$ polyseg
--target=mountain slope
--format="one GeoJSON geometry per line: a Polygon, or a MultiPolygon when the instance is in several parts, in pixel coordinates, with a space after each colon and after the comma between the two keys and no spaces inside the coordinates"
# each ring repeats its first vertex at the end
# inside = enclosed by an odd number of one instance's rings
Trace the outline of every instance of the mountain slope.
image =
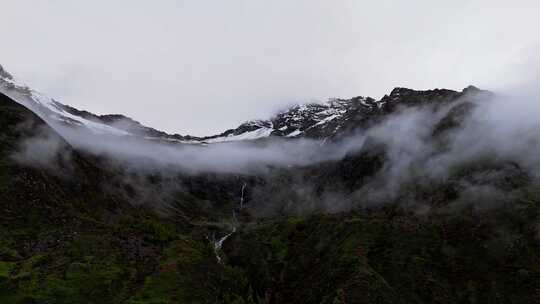
{"type": "Polygon", "coordinates": [[[407,303],[535,303],[540,301],[540,243],[538,232],[540,189],[531,169],[514,159],[497,156],[488,150],[450,165],[445,175],[433,175],[429,162],[446,158],[452,149],[452,136],[464,126],[486,93],[470,86],[461,92],[446,90],[417,91],[398,87],[379,101],[362,97],[294,107],[266,121],[251,122],[209,138],[174,138],[119,116],[98,116],[62,105],[14,84],[10,75],[0,68],[4,87],[19,103],[0,93],[0,303],[407,303]],[[170,167],[154,166],[142,156],[135,161],[148,165],[141,171],[106,155],[93,154],[68,144],[48,122],[93,130],[96,134],[117,136],[115,143],[130,136],[195,143],[216,143],[231,140],[246,140],[255,145],[266,142],[269,150],[275,136],[294,143],[296,138],[314,138],[323,143],[355,146],[340,157],[300,165],[270,166],[264,170],[239,173],[187,172],[170,167]],[[411,124],[410,118],[424,118],[413,134],[400,132],[411,124]],[[346,141],[352,134],[360,134],[360,141],[346,141]]]}
{"type": "Polygon", "coordinates": [[[191,236],[184,219],[175,217],[157,217],[155,210],[132,204],[122,193],[123,185],[113,181],[117,178],[122,178],[121,172],[103,168],[101,160],[79,153],[70,146],[41,119],[24,107],[0,93],[0,211],[0,303],[126,303],[152,274],[167,270],[164,258],[180,256],[186,260],[181,266],[193,273],[208,271],[209,267],[215,270],[215,278],[202,277],[198,279],[185,273],[191,284],[182,287],[183,295],[177,294],[182,303],[229,296],[233,291],[221,290],[221,283],[230,279],[229,287],[236,286],[237,274],[217,263],[211,244],[206,239],[202,228],[198,235],[191,236]],[[37,138],[42,138],[44,134],[54,139],[61,148],[53,150],[47,162],[36,162],[32,154],[44,151],[25,151],[23,142],[37,138]]]}

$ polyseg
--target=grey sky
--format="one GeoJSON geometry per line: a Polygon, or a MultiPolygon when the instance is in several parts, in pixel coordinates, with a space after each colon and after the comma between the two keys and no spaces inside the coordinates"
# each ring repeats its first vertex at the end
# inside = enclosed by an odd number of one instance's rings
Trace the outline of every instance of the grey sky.
{"type": "Polygon", "coordinates": [[[497,0],[409,1],[296,1],[292,0],[252,1],[180,1],[95,0],[91,1],[49,0],[2,0],[0,64],[35,88],[68,104],[97,113],[122,113],[153,127],[183,134],[204,135],[230,128],[247,119],[268,117],[275,111],[294,102],[363,95],[379,98],[397,85],[420,89],[440,87],[459,89],[471,84],[490,89],[505,89],[538,72],[539,20],[540,2],[536,0],[501,1],[497,0]]]}

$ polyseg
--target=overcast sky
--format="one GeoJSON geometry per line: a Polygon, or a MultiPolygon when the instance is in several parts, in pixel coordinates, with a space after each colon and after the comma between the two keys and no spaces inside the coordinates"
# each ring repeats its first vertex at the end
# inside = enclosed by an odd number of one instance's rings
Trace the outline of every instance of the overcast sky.
{"type": "Polygon", "coordinates": [[[530,66],[540,46],[540,1],[456,0],[449,1],[407,0],[386,1],[332,0],[213,1],[199,0],[188,1],[104,0],[83,1],[61,0],[1,0],[0,35],[2,39],[0,62],[7,70],[33,87],[65,103],[100,114],[122,113],[153,127],[170,132],[197,135],[214,134],[248,119],[265,118],[288,104],[336,97],[369,96],[379,98],[396,86],[423,89],[441,87],[459,89],[471,84],[490,89],[502,89],[538,70],[530,66]]]}

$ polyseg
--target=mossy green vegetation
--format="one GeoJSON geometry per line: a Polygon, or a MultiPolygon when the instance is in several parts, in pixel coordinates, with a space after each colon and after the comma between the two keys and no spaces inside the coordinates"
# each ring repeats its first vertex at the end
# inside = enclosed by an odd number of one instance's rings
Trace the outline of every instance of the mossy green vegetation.
{"type": "Polygon", "coordinates": [[[208,241],[183,237],[169,245],[164,252],[164,256],[156,273],[146,278],[142,290],[128,303],[206,303],[214,301],[220,303],[250,303],[249,297],[243,298],[248,293],[249,283],[242,270],[219,263],[216,259],[214,249],[208,241]]]}
{"type": "Polygon", "coordinates": [[[539,299],[540,273],[538,252],[540,244],[537,234],[538,207],[516,203],[507,209],[486,211],[479,213],[466,209],[449,214],[420,217],[398,210],[361,214],[319,215],[307,217],[301,221],[275,220],[264,221],[235,235],[225,248],[229,264],[243,269],[252,283],[254,298],[266,297],[273,303],[496,303],[530,303],[531,299],[539,299]],[[527,207],[528,220],[522,214],[527,207]]]}

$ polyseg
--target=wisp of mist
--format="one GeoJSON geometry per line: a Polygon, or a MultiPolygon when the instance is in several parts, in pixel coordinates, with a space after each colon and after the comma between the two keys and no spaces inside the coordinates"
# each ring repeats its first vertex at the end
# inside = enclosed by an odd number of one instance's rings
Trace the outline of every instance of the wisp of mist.
{"type": "MultiPolygon", "coordinates": [[[[295,186],[297,195],[325,210],[338,211],[351,208],[358,201],[368,201],[381,202],[396,199],[402,187],[412,180],[426,179],[439,181],[447,179],[452,169],[467,163],[488,159],[494,162],[511,162],[518,165],[536,180],[540,175],[540,105],[535,94],[518,94],[511,92],[479,97],[467,96],[443,106],[428,105],[402,108],[369,128],[359,130],[343,138],[325,141],[305,138],[281,138],[271,137],[263,140],[206,144],[190,144],[151,140],[139,137],[95,134],[84,128],[74,128],[48,121],[61,136],[76,149],[113,160],[124,167],[139,172],[179,172],[183,174],[214,173],[257,175],[264,176],[274,168],[280,168],[291,171],[306,166],[316,166],[321,162],[338,161],[349,155],[363,152],[366,142],[377,142],[385,147],[385,162],[383,167],[370,181],[352,193],[333,193],[328,191],[316,195],[313,187],[308,180],[300,179],[295,186]],[[464,102],[473,103],[474,107],[458,126],[445,133],[443,143],[433,135],[437,124],[451,111],[464,102]]],[[[55,137],[41,133],[38,138],[31,138],[21,144],[21,150],[16,158],[22,162],[45,164],[47,160],[39,161],[39,157],[48,158],[55,153],[59,153],[55,137]]],[[[497,192],[493,189],[464,186],[463,194],[484,192],[492,194],[497,192]]],[[[293,209],[303,210],[302,204],[293,209]]]]}

